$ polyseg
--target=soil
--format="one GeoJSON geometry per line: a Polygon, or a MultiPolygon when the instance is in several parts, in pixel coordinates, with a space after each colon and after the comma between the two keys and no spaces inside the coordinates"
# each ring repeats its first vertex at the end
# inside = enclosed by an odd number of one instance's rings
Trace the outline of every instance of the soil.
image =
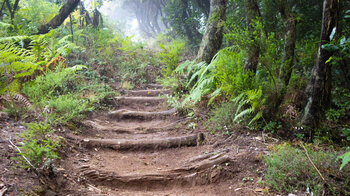
{"type": "Polygon", "coordinates": [[[178,114],[168,107],[163,98],[158,98],[159,95],[166,94],[170,91],[161,89],[159,85],[149,85],[148,89],[128,91],[121,91],[124,95],[115,99],[112,111],[102,111],[94,113],[86,120],[81,123],[80,131],[71,131],[66,128],[61,128],[57,133],[66,138],[65,153],[61,153],[61,159],[54,164],[53,175],[38,179],[35,173],[17,169],[13,170],[13,162],[9,158],[15,155],[15,150],[11,148],[5,138],[14,137],[24,129],[23,125],[18,125],[14,123],[9,127],[4,123],[1,128],[0,155],[0,175],[0,188],[7,187],[6,195],[16,195],[35,186],[44,187],[40,195],[203,195],[267,195],[257,182],[262,179],[265,167],[262,161],[262,156],[268,153],[268,145],[263,140],[261,136],[247,131],[235,131],[231,136],[215,135],[209,134],[201,123],[178,114]],[[197,123],[196,129],[191,128],[190,123],[197,123]]]}

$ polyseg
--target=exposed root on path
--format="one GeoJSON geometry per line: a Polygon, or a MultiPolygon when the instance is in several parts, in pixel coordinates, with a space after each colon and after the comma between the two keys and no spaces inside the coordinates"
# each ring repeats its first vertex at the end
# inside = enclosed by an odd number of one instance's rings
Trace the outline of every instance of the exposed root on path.
{"type": "Polygon", "coordinates": [[[159,149],[172,148],[186,146],[196,146],[202,143],[205,139],[204,133],[198,133],[200,134],[195,134],[187,136],[179,137],[164,138],[146,139],[134,140],[130,139],[130,140],[123,139],[119,140],[115,139],[84,139],[83,142],[84,146],[89,147],[95,147],[110,148],[116,150],[138,150],[155,149],[159,149]]]}
{"type": "Polygon", "coordinates": [[[163,131],[167,131],[175,128],[180,124],[187,121],[189,119],[180,119],[180,120],[173,122],[163,126],[159,126],[149,127],[144,126],[126,127],[119,126],[113,125],[115,126],[110,126],[102,125],[97,122],[91,120],[87,120],[82,122],[83,124],[84,125],[98,131],[108,131],[120,133],[133,134],[143,134],[159,132],[163,131]]]}
{"type": "Polygon", "coordinates": [[[125,118],[133,118],[140,119],[144,120],[149,119],[164,118],[168,116],[174,115],[176,114],[176,110],[175,109],[167,110],[168,111],[152,112],[134,111],[123,109],[115,111],[113,111],[108,113],[108,115],[112,118],[122,119],[125,118]]]}
{"type": "Polygon", "coordinates": [[[170,93],[170,90],[168,89],[157,89],[153,90],[149,89],[150,90],[122,90],[121,93],[131,96],[154,96],[165,95],[170,93]]]}
{"type": "Polygon", "coordinates": [[[158,103],[163,102],[167,99],[160,97],[115,97],[115,100],[122,102],[126,102],[131,103],[129,102],[136,103],[158,103]]]}

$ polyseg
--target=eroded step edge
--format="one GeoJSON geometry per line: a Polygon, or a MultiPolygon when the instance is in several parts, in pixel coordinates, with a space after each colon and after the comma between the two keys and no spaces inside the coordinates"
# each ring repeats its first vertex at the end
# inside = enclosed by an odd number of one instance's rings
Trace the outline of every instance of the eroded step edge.
{"type": "Polygon", "coordinates": [[[130,96],[154,96],[165,95],[170,94],[170,89],[149,89],[145,90],[120,90],[121,93],[130,96]]]}
{"type": "Polygon", "coordinates": [[[226,155],[225,155],[214,158],[209,158],[190,166],[186,166],[172,170],[147,174],[123,175],[116,174],[118,173],[89,168],[89,166],[82,166],[80,169],[81,175],[96,185],[100,185],[112,187],[117,187],[119,190],[125,188],[142,190],[149,189],[168,189],[177,186],[191,186],[202,185],[216,182],[219,179],[225,177],[232,177],[227,168],[229,167],[233,167],[233,161],[226,155]]]}
{"type": "Polygon", "coordinates": [[[188,119],[180,119],[182,120],[175,121],[163,126],[147,127],[140,126],[127,128],[126,127],[116,126],[111,127],[102,125],[97,122],[90,120],[86,120],[82,122],[85,126],[95,129],[99,131],[109,131],[118,133],[133,134],[143,134],[159,132],[166,131],[174,129],[179,125],[183,123],[188,121],[188,119]]]}
{"type": "Polygon", "coordinates": [[[160,97],[149,97],[145,96],[131,97],[119,96],[114,98],[118,101],[121,101],[137,103],[154,103],[165,102],[166,100],[166,98],[160,97]]]}
{"type": "Polygon", "coordinates": [[[155,139],[143,139],[135,140],[119,139],[121,140],[115,139],[85,139],[82,141],[84,146],[89,148],[93,147],[97,147],[108,148],[121,151],[130,150],[139,150],[158,149],[173,148],[185,146],[195,146],[199,145],[203,143],[205,139],[205,136],[202,132],[197,134],[193,134],[188,136],[176,137],[163,138],[155,139]]]}
{"type": "Polygon", "coordinates": [[[128,118],[147,119],[164,118],[168,116],[174,115],[176,114],[176,110],[174,108],[166,111],[154,112],[135,111],[124,109],[119,110],[110,112],[108,114],[109,117],[114,118],[120,119],[124,118],[128,118]]]}

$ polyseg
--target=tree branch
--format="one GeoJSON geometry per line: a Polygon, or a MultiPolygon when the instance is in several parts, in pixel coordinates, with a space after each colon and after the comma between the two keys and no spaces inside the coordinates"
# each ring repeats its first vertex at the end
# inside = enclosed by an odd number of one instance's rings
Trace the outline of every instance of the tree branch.
{"type": "Polygon", "coordinates": [[[54,29],[60,26],[64,21],[74,10],[77,6],[79,4],[80,0],[67,0],[67,1],[61,8],[56,16],[47,23],[39,26],[37,35],[38,34],[44,34],[49,32],[51,30],[49,29],[54,29]]]}

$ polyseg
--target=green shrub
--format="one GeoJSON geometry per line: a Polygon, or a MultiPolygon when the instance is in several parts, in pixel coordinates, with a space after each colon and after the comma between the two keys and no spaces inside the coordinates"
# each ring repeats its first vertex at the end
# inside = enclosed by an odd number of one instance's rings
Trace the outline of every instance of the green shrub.
{"type": "Polygon", "coordinates": [[[50,129],[50,124],[40,123],[26,123],[27,130],[21,134],[20,133],[20,138],[22,138],[22,145],[18,147],[21,150],[17,152],[17,157],[12,158],[17,161],[19,166],[23,168],[29,168],[33,169],[41,167],[45,163],[49,163],[53,160],[59,158],[57,151],[60,146],[59,140],[53,140],[49,135],[54,131],[50,129]],[[27,160],[30,162],[28,164],[27,160]]]}
{"type": "Polygon", "coordinates": [[[236,105],[231,102],[226,102],[219,105],[217,105],[211,113],[211,117],[209,118],[207,126],[209,131],[212,133],[220,132],[225,133],[230,133],[234,129],[236,124],[234,122],[236,107],[236,105]]]}
{"type": "Polygon", "coordinates": [[[160,62],[164,64],[166,67],[166,68],[162,70],[162,74],[166,77],[170,76],[176,68],[178,65],[180,58],[180,56],[181,52],[185,45],[185,41],[181,40],[173,40],[169,43],[165,44],[162,42],[159,44],[159,48],[162,50],[158,53],[158,57],[160,58],[160,62]]]}
{"type": "Polygon", "coordinates": [[[249,76],[252,73],[245,73],[243,65],[244,65],[245,53],[241,51],[242,52],[237,52],[237,48],[233,47],[232,48],[228,47],[220,51],[217,56],[213,62],[215,65],[215,77],[217,80],[217,84],[222,90],[223,94],[231,98],[235,97],[244,91],[247,90],[253,89],[258,87],[255,82],[254,77],[249,76]]]}
{"type": "Polygon", "coordinates": [[[23,91],[30,99],[34,104],[42,108],[47,107],[51,109],[48,120],[53,124],[66,123],[69,121],[77,121],[83,118],[86,112],[92,111],[97,107],[99,107],[100,102],[106,98],[114,94],[114,91],[108,86],[102,83],[96,78],[91,78],[84,73],[83,66],[74,66],[74,67],[63,69],[58,69],[55,71],[49,71],[47,74],[37,77],[34,81],[23,84],[23,91]]]}
{"type": "MultiPolygon", "coordinates": [[[[292,193],[295,191],[301,191],[305,192],[307,188],[316,195],[321,195],[324,190],[324,182],[309,160],[304,150],[302,149],[295,148],[288,144],[283,144],[276,147],[274,151],[269,155],[266,156],[264,160],[267,166],[265,178],[268,185],[280,193],[292,193]]],[[[337,155],[333,153],[328,152],[311,150],[310,148],[306,148],[312,161],[326,180],[328,189],[326,194],[331,195],[346,195],[350,190],[350,167],[344,167],[342,171],[339,171],[339,162],[337,162],[337,155]]]]}

